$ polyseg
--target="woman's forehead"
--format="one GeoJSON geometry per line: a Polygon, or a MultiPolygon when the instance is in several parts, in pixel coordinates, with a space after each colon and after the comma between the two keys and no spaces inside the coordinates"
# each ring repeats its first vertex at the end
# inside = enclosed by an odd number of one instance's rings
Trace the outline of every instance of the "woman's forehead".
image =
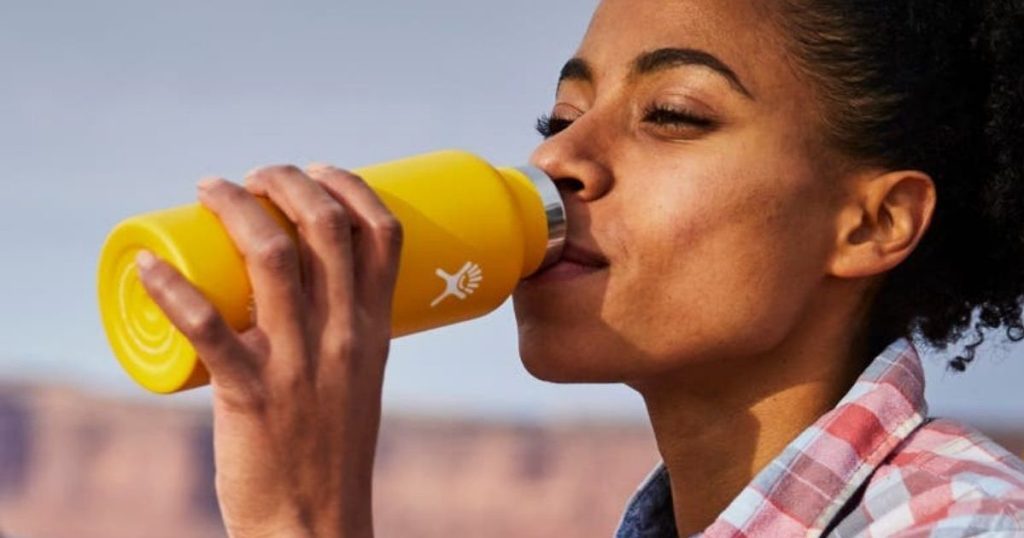
{"type": "Polygon", "coordinates": [[[785,51],[776,26],[771,23],[765,0],[604,0],[599,5],[576,54],[592,67],[596,76],[618,77],[627,75],[639,55],[666,48],[681,48],[706,52],[730,67],[753,91],[762,79],[772,79],[772,62],[783,63],[785,51]]]}

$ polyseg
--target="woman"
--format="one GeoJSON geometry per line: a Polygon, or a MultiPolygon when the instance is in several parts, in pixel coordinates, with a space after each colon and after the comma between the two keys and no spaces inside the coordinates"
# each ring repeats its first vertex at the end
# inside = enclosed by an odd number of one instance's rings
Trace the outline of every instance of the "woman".
{"type": "MultiPolygon", "coordinates": [[[[1005,327],[1013,340],[1024,336],[1019,303],[1024,287],[1024,39],[1024,8],[1019,0],[736,0],[604,0],[574,58],[564,66],[553,111],[538,123],[546,138],[531,160],[557,180],[566,203],[570,228],[565,262],[520,284],[514,296],[523,363],[534,376],[552,382],[625,382],[644,397],[664,461],[629,501],[619,536],[849,535],[1024,533],[1024,463],[965,425],[926,418],[920,364],[909,336],[916,334],[941,347],[973,329],[1005,327]]],[[[197,348],[213,377],[218,496],[230,536],[371,536],[370,491],[384,369],[389,345],[390,302],[402,238],[401,227],[360,179],[340,169],[318,165],[303,170],[283,165],[249,173],[243,188],[221,179],[201,181],[199,199],[221,218],[246,260],[255,291],[257,326],[244,334],[234,334],[205,299],[168,265],[143,254],[138,263],[149,292],[197,348]],[[252,195],[270,196],[299,227],[299,249],[259,207],[252,195]]],[[[951,365],[962,370],[973,357],[973,343],[951,365]]]]}

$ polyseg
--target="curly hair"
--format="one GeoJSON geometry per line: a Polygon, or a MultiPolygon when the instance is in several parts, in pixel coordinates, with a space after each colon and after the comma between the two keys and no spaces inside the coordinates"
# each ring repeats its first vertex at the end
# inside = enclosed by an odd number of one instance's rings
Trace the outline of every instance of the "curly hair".
{"type": "Polygon", "coordinates": [[[932,224],[913,255],[886,275],[867,318],[868,347],[875,352],[896,337],[920,335],[937,349],[945,349],[972,328],[975,336],[948,365],[963,372],[984,340],[984,330],[1004,327],[1010,341],[1024,340],[1021,301],[1024,290],[1024,0],[779,0],[778,21],[788,38],[794,65],[815,86],[823,112],[822,123],[830,145],[858,162],[894,169],[916,169],[932,176],[939,198],[932,224]]]}

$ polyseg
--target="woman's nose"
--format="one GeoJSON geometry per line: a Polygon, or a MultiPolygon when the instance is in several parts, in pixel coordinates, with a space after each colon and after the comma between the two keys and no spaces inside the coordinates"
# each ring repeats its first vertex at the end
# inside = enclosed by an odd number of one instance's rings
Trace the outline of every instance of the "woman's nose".
{"type": "Polygon", "coordinates": [[[603,158],[607,155],[594,141],[600,139],[593,133],[589,134],[585,131],[590,126],[585,124],[586,119],[581,118],[565,129],[541,143],[536,149],[530,159],[531,164],[541,169],[553,179],[560,190],[574,193],[582,200],[588,202],[601,198],[610,190],[613,182],[611,173],[603,158]]]}

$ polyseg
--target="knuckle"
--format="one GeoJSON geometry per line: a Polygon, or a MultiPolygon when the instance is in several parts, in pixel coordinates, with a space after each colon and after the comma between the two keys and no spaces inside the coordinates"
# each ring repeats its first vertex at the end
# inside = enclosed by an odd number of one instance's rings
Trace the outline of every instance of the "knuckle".
{"type": "Polygon", "coordinates": [[[371,225],[373,232],[384,239],[390,245],[394,247],[398,247],[402,245],[404,238],[404,228],[400,221],[392,215],[388,215],[374,221],[371,225]]]}
{"type": "Polygon", "coordinates": [[[210,178],[205,190],[209,193],[220,196],[234,194],[233,184],[226,179],[217,177],[218,178],[210,178]]]}
{"type": "Polygon", "coordinates": [[[222,326],[218,317],[217,311],[210,305],[206,305],[202,307],[194,309],[188,314],[184,321],[184,331],[191,341],[204,343],[211,343],[217,341],[222,335],[222,326]]]}
{"type": "Polygon", "coordinates": [[[374,219],[371,223],[372,230],[376,233],[391,235],[401,235],[402,231],[402,225],[400,221],[391,214],[374,219]]]}
{"type": "Polygon", "coordinates": [[[287,394],[301,393],[308,384],[308,379],[302,368],[296,367],[282,369],[274,374],[273,384],[277,387],[282,390],[287,394]]]}
{"type": "Polygon", "coordinates": [[[222,187],[224,183],[228,182],[225,178],[218,176],[205,176],[199,180],[199,185],[204,187],[207,190],[217,189],[222,187]]]}
{"type": "Polygon", "coordinates": [[[274,181],[283,178],[290,178],[303,173],[298,167],[291,164],[276,164],[257,168],[248,173],[246,177],[250,181],[274,181]]]}
{"type": "Polygon", "coordinates": [[[245,191],[235,184],[226,180],[220,180],[211,185],[207,190],[208,193],[230,204],[236,204],[243,200],[246,195],[245,191]]]}
{"type": "Polygon", "coordinates": [[[326,338],[324,344],[324,353],[335,360],[345,360],[352,355],[356,344],[354,337],[346,331],[342,334],[333,334],[326,338]]]}
{"type": "Polygon", "coordinates": [[[350,171],[333,165],[319,165],[312,169],[312,170],[316,175],[328,180],[342,178],[348,178],[362,181],[361,178],[350,171]]]}
{"type": "Polygon", "coordinates": [[[284,272],[297,267],[298,259],[297,249],[289,236],[283,233],[275,234],[259,243],[255,248],[252,254],[253,261],[261,266],[277,272],[284,272]]]}
{"type": "Polygon", "coordinates": [[[280,164],[267,167],[267,172],[269,176],[287,178],[294,177],[298,175],[303,175],[302,171],[294,165],[290,164],[280,164]]]}
{"type": "Polygon", "coordinates": [[[350,222],[348,214],[342,206],[335,204],[331,205],[325,204],[308,214],[307,224],[310,228],[338,232],[347,230],[350,226],[350,222]]]}
{"type": "Polygon", "coordinates": [[[153,268],[147,276],[145,280],[147,291],[154,299],[162,299],[166,297],[169,289],[173,287],[174,283],[173,275],[162,266],[158,266],[153,268]]]}

